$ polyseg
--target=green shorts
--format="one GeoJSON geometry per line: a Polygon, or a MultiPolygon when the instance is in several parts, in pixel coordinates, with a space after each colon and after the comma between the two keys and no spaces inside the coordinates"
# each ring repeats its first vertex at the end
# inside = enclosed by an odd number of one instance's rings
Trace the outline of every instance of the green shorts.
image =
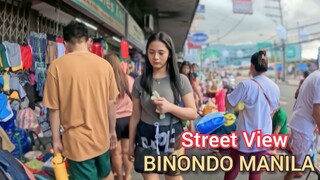
{"type": "Polygon", "coordinates": [[[97,157],[87,160],[79,162],[73,161],[69,159],[67,159],[70,171],[70,180],[95,180],[106,177],[110,174],[111,170],[110,157],[110,150],[108,150],[108,151],[101,155],[97,157]]]}

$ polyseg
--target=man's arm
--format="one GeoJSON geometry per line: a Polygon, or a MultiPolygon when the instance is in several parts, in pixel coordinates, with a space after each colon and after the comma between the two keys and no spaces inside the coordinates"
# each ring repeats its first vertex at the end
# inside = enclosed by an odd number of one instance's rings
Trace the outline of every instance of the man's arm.
{"type": "Polygon", "coordinates": [[[232,110],[236,107],[233,107],[230,103],[228,99],[228,96],[225,97],[225,102],[226,110],[232,110]]]}
{"type": "Polygon", "coordinates": [[[272,119],[275,120],[275,128],[273,134],[279,134],[280,130],[283,128],[281,127],[287,126],[286,121],[287,123],[287,115],[284,110],[280,107],[279,107],[273,116],[272,119]]]}
{"type": "Polygon", "coordinates": [[[60,131],[60,123],[61,125],[60,116],[60,111],[58,110],[53,109],[49,109],[49,114],[50,124],[52,132],[53,142],[54,149],[54,153],[61,153],[63,149],[62,142],[61,144],[60,131]]]}
{"type": "Polygon", "coordinates": [[[277,125],[273,133],[273,134],[277,134],[275,135],[279,134],[280,131],[282,127],[283,126],[277,125]]]}
{"type": "Polygon", "coordinates": [[[116,126],[116,100],[109,100],[108,107],[109,124],[110,141],[110,149],[114,149],[116,147],[117,139],[115,130],[116,126]]]}
{"type": "Polygon", "coordinates": [[[244,100],[246,95],[245,92],[245,87],[244,83],[239,83],[237,87],[234,90],[234,91],[227,95],[226,94],[225,101],[226,110],[232,110],[236,107],[238,103],[244,100]]]}
{"type": "MultiPolygon", "coordinates": [[[[313,111],[312,116],[317,125],[317,126],[319,130],[320,125],[320,104],[314,104],[313,107],[313,111]]],[[[319,132],[320,132],[320,131],[317,131],[319,132]]]]}
{"type": "Polygon", "coordinates": [[[111,132],[115,131],[116,121],[116,101],[114,100],[109,100],[108,108],[109,108],[108,112],[109,116],[109,131],[111,132]]]}

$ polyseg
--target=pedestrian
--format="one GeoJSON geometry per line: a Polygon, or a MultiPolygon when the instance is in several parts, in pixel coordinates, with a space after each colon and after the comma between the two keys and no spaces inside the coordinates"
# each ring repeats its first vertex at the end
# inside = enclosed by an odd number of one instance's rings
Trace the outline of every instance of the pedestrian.
{"type": "Polygon", "coordinates": [[[193,120],[197,118],[197,113],[193,96],[193,91],[190,83],[187,77],[179,73],[176,58],[175,50],[173,42],[170,36],[163,32],[158,32],[150,36],[147,42],[146,49],[147,56],[146,57],[145,67],[142,75],[135,79],[132,93],[133,99],[133,113],[130,120],[129,139],[129,153],[131,160],[134,160],[134,167],[137,172],[142,173],[144,180],[156,180],[160,178],[159,175],[165,173],[165,179],[183,179],[179,172],[174,172],[170,170],[166,172],[152,171],[154,172],[146,172],[143,165],[145,153],[162,154],[169,154],[173,153],[178,155],[184,151],[179,145],[179,136],[183,130],[182,120],[193,120]],[[153,97],[154,91],[158,93],[160,97],[153,97]],[[160,119],[160,113],[164,115],[163,119],[160,119]],[[178,106],[181,102],[185,106],[178,106]]]}
{"type": "Polygon", "coordinates": [[[91,180],[102,179],[109,180],[113,179],[110,162],[110,150],[116,147],[117,140],[115,129],[115,101],[119,94],[115,80],[113,70],[109,63],[105,60],[96,55],[89,52],[88,29],[83,23],[72,21],[63,29],[63,37],[69,53],[52,62],[47,72],[43,103],[49,110],[49,115],[52,132],[54,153],[62,153],[67,159],[70,171],[70,179],[82,179],[91,180]],[[62,143],[60,136],[60,124],[63,128],[62,137],[62,143]]]}
{"type": "MultiPolygon", "coordinates": [[[[301,86],[298,97],[295,103],[291,119],[289,126],[291,130],[291,145],[293,153],[296,159],[296,168],[302,167],[304,159],[308,155],[314,155],[310,153],[311,147],[315,145],[313,141],[313,137],[319,133],[318,128],[320,125],[320,71],[318,70],[310,74],[304,81],[301,86]]],[[[285,176],[285,180],[291,180],[294,176],[298,177],[303,175],[302,174],[298,175],[294,172],[288,172],[285,176]]]]}
{"type": "Polygon", "coordinates": [[[203,101],[203,94],[201,92],[201,73],[199,67],[196,63],[193,63],[191,66],[191,75],[192,85],[195,95],[194,97],[196,102],[196,106],[198,110],[200,109],[203,101]]]}
{"type": "Polygon", "coordinates": [[[130,62],[128,65],[128,72],[129,76],[130,76],[135,79],[135,78],[139,76],[139,75],[134,68],[134,63],[130,62]]]}
{"type": "MultiPolygon", "coordinates": [[[[256,130],[261,130],[261,135],[272,134],[272,120],[271,113],[278,108],[280,93],[279,87],[270,79],[265,75],[268,68],[268,60],[265,51],[260,51],[253,54],[251,57],[250,73],[253,77],[252,79],[241,82],[234,90],[234,91],[227,95],[226,102],[225,101],[227,110],[233,109],[241,102],[245,103],[245,108],[239,112],[238,120],[238,124],[236,128],[236,133],[240,135],[243,130],[249,134],[256,130]]],[[[236,179],[239,172],[240,164],[240,155],[248,158],[254,155],[258,161],[265,154],[267,149],[263,148],[257,148],[255,144],[253,144],[252,148],[247,148],[243,137],[239,135],[238,143],[239,145],[238,149],[231,149],[230,155],[234,163],[232,170],[225,173],[224,179],[227,180],[236,179]]],[[[249,179],[261,179],[261,171],[251,171],[249,175],[249,179]]]]}
{"type": "Polygon", "coordinates": [[[133,85],[134,79],[130,76],[126,74],[122,68],[120,60],[116,54],[112,53],[106,56],[107,61],[110,63],[114,71],[119,94],[116,100],[116,131],[118,140],[116,149],[111,150],[111,160],[113,171],[115,175],[116,179],[120,180],[124,179],[127,180],[131,179],[132,162],[128,160],[129,140],[129,121],[132,114],[132,107],[133,109],[131,93],[133,85]],[[125,174],[124,177],[122,176],[124,171],[125,174]]]}
{"type": "Polygon", "coordinates": [[[272,127],[273,134],[279,135],[278,134],[282,135],[286,135],[288,133],[287,130],[287,115],[284,109],[279,105],[279,107],[275,112],[272,119],[273,129],[272,127]]]}
{"type": "MultiPolygon", "coordinates": [[[[200,99],[200,96],[197,96],[201,93],[199,89],[196,81],[195,74],[191,72],[192,67],[190,62],[188,61],[184,61],[181,65],[179,72],[184,75],[189,79],[189,83],[190,82],[193,89],[194,94],[194,98],[196,99],[200,99]]],[[[198,107],[199,103],[200,102],[196,102],[196,106],[198,107]]]]}
{"type": "Polygon", "coordinates": [[[303,79],[301,79],[298,87],[295,93],[295,99],[297,99],[299,92],[301,86],[304,81],[309,75],[309,71],[304,71],[303,74],[303,79]]]}
{"type": "MultiPolygon", "coordinates": [[[[193,74],[191,72],[191,63],[188,61],[183,61],[180,66],[179,73],[184,75],[188,78],[193,90],[193,93],[196,100],[196,91],[198,91],[198,90],[195,85],[195,80],[193,74]]],[[[195,131],[195,128],[193,123],[191,122],[194,120],[189,120],[188,122],[184,122],[186,123],[185,125],[186,129],[190,130],[191,131],[195,131]]],[[[197,104],[196,102],[196,106],[197,108],[197,104]]]]}
{"type": "MultiPolygon", "coordinates": [[[[286,135],[288,134],[287,127],[287,114],[283,108],[283,107],[280,106],[280,104],[279,104],[279,108],[275,110],[275,112],[272,118],[272,130],[273,134],[278,135],[286,135]]],[[[277,148],[273,148],[273,151],[269,151],[276,155],[278,155],[278,150],[277,148]]],[[[286,148],[289,152],[291,150],[289,146],[286,148]]]]}

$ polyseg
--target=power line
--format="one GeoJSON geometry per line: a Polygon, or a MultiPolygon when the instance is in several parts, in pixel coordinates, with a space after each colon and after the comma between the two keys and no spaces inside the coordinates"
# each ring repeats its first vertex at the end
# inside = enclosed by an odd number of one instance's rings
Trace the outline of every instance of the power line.
{"type": "Polygon", "coordinates": [[[277,36],[277,34],[275,34],[271,36],[267,39],[262,42],[265,42],[271,40],[277,36]]]}
{"type": "Polygon", "coordinates": [[[217,39],[207,43],[208,44],[215,43],[213,42],[218,42],[218,41],[232,33],[242,22],[246,16],[247,15],[243,15],[241,19],[226,33],[217,39]]]}
{"type": "Polygon", "coordinates": [[[306,27],[312,26],[320,24],[320,22],[316,22],[314,23],[303,25],[298,26],[300,27],[296,27],[288,28],[287,31],[289,31],[301,28],[301,27],[305,28],[306,27]]]}

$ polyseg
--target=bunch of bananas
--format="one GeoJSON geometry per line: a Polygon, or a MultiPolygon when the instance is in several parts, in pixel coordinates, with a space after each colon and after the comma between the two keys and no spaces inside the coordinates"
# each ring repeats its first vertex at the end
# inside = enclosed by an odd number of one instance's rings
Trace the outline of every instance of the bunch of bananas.
{"type": "MultiPolygon", "coordinates": [[[[151,100],[154,100],[160,97],[159,93],[157,91],[153,91],[152,93],[151,100]]],[[[163,113],[160,114],[160,119],[165,119],[165,114],[163,113]]]]}

